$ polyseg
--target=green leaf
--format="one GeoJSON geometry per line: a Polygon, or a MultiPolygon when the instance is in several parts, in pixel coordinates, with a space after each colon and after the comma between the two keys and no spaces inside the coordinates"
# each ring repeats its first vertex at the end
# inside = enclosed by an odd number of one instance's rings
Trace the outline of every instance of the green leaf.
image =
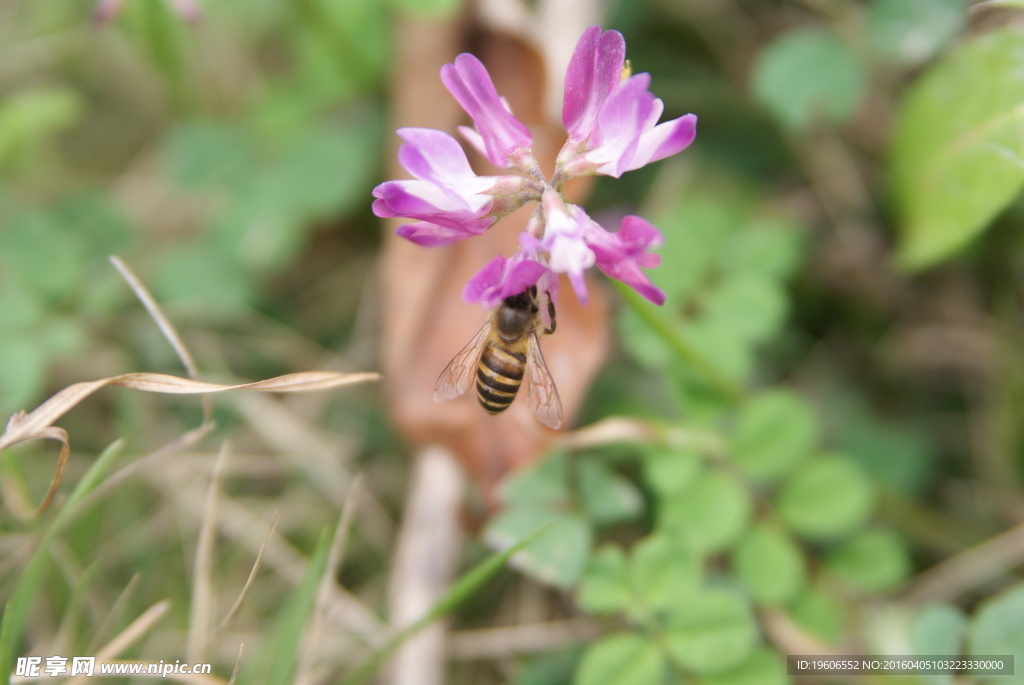
{"type": "Polygon", "coordinates": [[[541,527],[548,526],[545,532],[513,558],[513,564],[537,579],[562,589],[568,589],[576,584],[587,564],[592,543],[592,531],[586,519],[578,512],[523,505],[511,507],[501,512],[490,521],[483,535],[488,543],[496,548],[503,549],[541,527]]]}
{"type": "Polygon", "coordinates": [[[629,578],[634,592],[644,606],[656,609],[679,607],[696,590],[702,576],[701,559],[677,540],[661,533],[655,533],[635,544],[629,562],[629,578]]]}
{"type": "Polygon", "coordinates": [[[643,467],[644,479],[649,487],[660,496],[667,496],[676,494],[692,482],[703,469],[702,463],[697,453],[693,450],[660,448],[653,447],[645,450],[643,454],[643,467]]]}
{"type": "Polygon", "coordinates": [[[705,281],[714,267],[723,247],[742,224],[748,208],[748,202],[732,197],[735,193],[709,193],[695,192],[682,194],[678,203],[669,211],[658,214],[651,220],[667,235],[687,236],[685,240],[667,240],[659,250],[662,260],[661,265],[649,271],[652,281],[666,292],[668,301],[677,302],[693,294],[705,281]]]}
{"type": "Polygon", "coordinates": [[[901,106],[895,123],[890,164],[893,195],[902,218],[898,260],[905,269],[921,269],[948,258],[981,233],[1020,191],[1024,181],[1022,129],[1024,125],[1024,50],[1020,50],[1024,35],[1019,29],[1006,28],[966,42],[914,84],[901,106]]]}
{"type": "Polygon", "coordinates": [[[745,222],[743,229],[735,234],[721,252],[720,263],[722,269],[731,273],[755,275],[774,280],[782,280],[791,275],[800,263],[805,249],[805,239],[798,225],[788,220],[777,218],[755,218],[745,222]]]}
{"type": "Polygon", "coordinates": [[[936,475],[933,460],[936,453],[924,431],[875,414],[867,408],[862,401],[832,401],[833,411],[837,416],[833,429],[837,446],[857,460],[880,488],[908,495],[916,495],[936,475]]]}
{"type": "Polygon", "coordinates": [[[28,167],[36,162],[40,147],[49,139],[76,123],[80,119],[83,109],[80,97],[72,88],[40,88],[7,94],[0,107],[0,166],[11,167],[28,167]]]}
{"type": "MultiPolygon", "coordinates": [[[[933,655],[958,656],[962,654],[961,647],[967,624],[966,618],[958,608],[948,604],[934,603],[921,608],[913,618],[910,629],[910,642],[914,654],[933,655]]],[[[920,676],[930,685],[949,685],[953,680],[952,674],[945,673],[920,676]]]]}
{"type": "Polygon", "coordinates": [[[235,311],[251,302],[255,297],[256,277],[245,270],[230,253],[212,249],[209,245],[199,242],[165,249],[161,254],[153,279],[153,288],[161,302],[176,300],[190,300],[210,309],[224,312],[235,311]]]}
{"type": "Polygon", "coordinates": [[[577,602],[582,609],[597,614],[623,611],[633,603],[632,590],[630,583],[625,556],[619,547],[612,545],[605,545],[598,549],[591,558],[581,579],[577,592],[577,602]]]}
{"type": "Polygon", "coordinates": [[[828,557],[827,566],[832,573],[850,585],[869,592],[882,592],[892,589],[906,578],[910,570],[910,564],[905,544],[896,534],[890,531],[878,529],[861,532],[845,542],[828,557]]]}
{"type": "Polygon", "coordinates": [[[572,648],[543,653],[529,660],[518,672],[508,685],[563,685],[571,681],[581,649],[572,648]]]}
{"type": "Polygon", "coordinates": [[[500,482],[498,496],[501,502],[509,506],[521,505],[548,506],[564,507],[571,498],[567,483],[568,456],[563,452],[553,452],[528,468],[514,472],[500,482]]]}
{"type": "Polygon", "coordinates": [[[844,607],[830,591],[822,586],[813,586],[805,589],[792,603],[789,608],[789,614],[801,627],[830,644],[836,644],[843,634],[846,623],[846,613],[844,607]]]}
{"type": "Polygon", "coordinates": [[[232,193],[240,191],[249,181],[252,172],[258,165],[257,155],[253,145],[238,127],[216,121],[200,121],[182,122],[171,130],[164,145],[163,159],[166,171],[175,182],[186,188],[232,193]]]}
{"type": "Polygon", "coordinates": [[[578,464],[578,484],[581,503],[589,518],[597,525],[610,525],[635,518],[643,510],[643,500],[641,494],[633,483],[594,459],[583,459],[578,464]]]}
{"type": "Polygon", "coordinates": [[[934,56],[960,31],[966,20],[966,0],[872,0],[868,12],[868,34],[876,50],[885,57],[908,64],[918,64],[934,56]]]}
{"type": "Polygon", "coordinates": [[[47,365],[46,352],[33,340],[22,337],[0,338],[0,410],[5,420],[13,411],[30,409],[29,405],[37,401],[45,386],[47,365]]]}
{"type": "Polygon", "coordinates": [[[791,680],[787,673],[785,660],[775,651],[766,648],[762,648],[755,651],[742,663],[723,672],[705,675],[702,679],[702,685],[789,685],[791,680]]]}
{"type": "Polygon", "coordinates": [[[35,211],[20,214],[5,223],[0,233],[0,266],[6,267],[15,279],[26,287],[52,300],[58,300],[80,288],[85,264],[90,257],[88,236],[80,228],[67,226],[49,212],[35,211]]]}
{"type": "Polygon", "coordinates": [[[788,303],[782,288],[775,279],[751,273],[725,276],[715,289],[709,293],[704,302],[704,310],[701,317],[716,327],[725,329],[743,342],[761,342],[767,339],[779,329],[787,313],[788,303]]]}
{"type": "Polygon", "coordinates": [[[874,497],[874,489],[868,478],[856,463],[844,456],[828,456],[811,461],[791,476],[785,483],[779,497],[779,512],[783,520],[798,533],[808,538],[817,539],[833,538],[847,533],[861,524],[870,512],[874,497]]]}
{"type": "Polygon", "coordinates": [[[783,390],[773,390],[758,395],[744,404],[738,417],[731,449],[733,457],[743,470],[757,480],[767,481],[775,479],[788,473],[809,455],[818,443],[819,431],[815,416],[805,401],[796,394],[783,390]]]}
{"type": "Polygon", "coordinates": [[[848,120],[860,105],[866,80],[863,69],[840,37],[825,29],[805,28],[791,31],[776,38],[762,50],[754,69],[753,82],[754,97],[762,104],[784,125],[791,128],[801,128],[819,119],[841,124],[848,120]]]}
{"type": "Polygon", "coordinates": [[[1012,655],[1014,659],[1016,676],[1009,680],[1006,676],[978,676],[979,681],[998,683],[1019,683],[1023,681],[1021,664],[1024,664],[1024,584],[1018,583],[1010,588],[983,601],[979,606],[971,622],[968,634],[968,650],[971,655],[979,657],[994,655],[1012,655]]]}
{"type": "Polygon", "coordinates": [[[724,474],[716,472],[704,472],[676,496],[660,502],[659,523],[668,535],[677,535],[685,545],[700,553],[712,553],[726,548],[741,535],[748,523],[751,509],[750,497],[744,487],[724,474]]]}
{"type": "Polygon", "coordinates": [[[804,558],[798,546],[784,531],[769,523],[760,523],[740,539],[733,552],[733,564],[738,579],[746,587],[754,601],[762,605],[774,606],[787,602],[803,587],[806,576],[804,558]]]}
{"type": "Polygon", "coordinates": [[[656,646],[644,636],[635,634],[618,633],[605,638],[590,646],[585,652],[579,664],[573,680],[573,685],[661,685],[665,668],[664,661],[656,646]]]}
{"type": "Polygon", "coordinates": [[[697,366],[684,362],[681,367],[693,381],[707,387],[721,386],[723,396],[735,400],[742,396],[740,389],[742,380],[750,377],[753,370],[754,361],[751,347],[726,325],[708,318],[702,318],[691,321],[684,327],[687,340],[697,355],[709,368],[713,368],[718,379],[715,386],[709,384],[713,377],[697,366]]]}
{"type": "Polygon", "coordinates": [[[744,601],[735,595],[721,590],[704,590],[694,594],[669,617],[666,626],[665,642],[674,661],[688,669],[702,674],[720,672],[742,663],[754,648],[757,636],[757,628],[749,607],[744,601]]]}

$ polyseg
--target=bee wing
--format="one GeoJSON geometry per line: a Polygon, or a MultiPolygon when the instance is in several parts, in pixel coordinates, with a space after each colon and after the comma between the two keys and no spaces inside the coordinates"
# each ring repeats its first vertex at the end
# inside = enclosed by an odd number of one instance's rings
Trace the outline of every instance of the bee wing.
{"type": "Polygon", "coordinates": [[[562,421],[562,408],[560,398],[552,377],[544,361],[536,332],[534,331],[528,335],[527,368],[528,387],[527,402],[542,423],[553,429],[558,429],[562,421]]]}
{"type": "Polygon", "coordinates": [[[434,390],[434,400],[439,402],[449,400],[461,395],[466,392],[475,373],[481,350],[489,335],[491,326],[491,320],[487,320],[474,337],[451,361],[442,372],[436,382],[434,390]]]}

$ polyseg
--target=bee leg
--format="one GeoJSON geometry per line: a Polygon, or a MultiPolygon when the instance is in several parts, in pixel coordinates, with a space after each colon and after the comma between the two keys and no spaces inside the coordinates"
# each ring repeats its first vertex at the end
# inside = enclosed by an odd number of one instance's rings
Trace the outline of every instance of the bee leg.
{"type": "Polygon", "coordinates": [[[556,327],[556,322],[555,307],[549,291],[544,291],[548,299],[548,311],[550,322],[550,328],[545,328],[544,333],[547,334],[554,334],[556,327]]]}

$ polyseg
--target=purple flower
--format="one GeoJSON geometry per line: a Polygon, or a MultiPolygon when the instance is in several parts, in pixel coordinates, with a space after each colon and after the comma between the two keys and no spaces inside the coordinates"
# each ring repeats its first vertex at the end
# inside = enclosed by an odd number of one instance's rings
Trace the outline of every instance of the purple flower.
{"type": "Polygon", "coordinates": [[[500,168],[525,165],[538,166],[531,153],[532,137],[526,126],[513,116],[497,93],[485,67],[474,55],[464,53],[457,56],[453,64],[445,64],[441,70],[441,78],[445,86],[474,121],[478,138],[474,137],[489,160],[500,168]]]}
{"type": "Polygon", "coordinates": [[[380,217],[407,217],[418,222],[399,226],[398,234],[424,246],[442,245],[483,233],[502,217],[531,201],[541,202],[520,235],[520,249],[510,258],[496,257],[465,285],[464,299],[492,307],[534,285],[557,298],[557,274],[566,274],[580,301],[587,302],[586,270],[595,266],[607,275],[625,282],[654,304],[663,304],[665,297],[642,270],[658,265],[659,257],[649,251],[662,243],[660,231],[640,217],[626,216],[617,232],[609,232],[588,216],[581,207],[565,202],[562,192],[564,182],[574,177],[597,174],[616,177],[685,149],[695,138],[696,117],[691,114],[658,124],[665,105],[649,91],[650,75],[643,73],[630,76],[625,67],[625,43],[620,33],[593,26],[584,31],[567,66],[562,117],[568,139],[559,154],[551,181],[545,179],[531,150],[532,136],[525,125],[513,116],[495,88],[482,62],[465,53],[440,69],[444,84],[473,120],[475,128],[459,127],[464,137],[496,166],[516,173],[499,176],[476,176],[455,138],[431,129],[399,129],[399,133],[406,142],[399,150],[399,161],[416,180],[388,181],[375,188],[373,210],[380,217]]]}
{"type": "Polygon", "coordinates": [[[401,128],[397,133],[407,142],[398,150],[399,161],[417,180],[389,181],[376,187],[373,192],[375,199],[372,208],[376,215],[383,218],[403,217],[419,220],[420,223],[402,225],[398,234],[424,246],[444,245],[482,233],[503,215],[539,195],[540,190],[536,182],[521,176],[480,177],[473,172],[463,149],[453,137],[441,131],[422,128],[401,128]]]}
{"type": "Polygon", "coordinates": [[[660,264],[660,256],[646,251],[650,248],[660,246],[662,242],[662,235],[654,226],[639,216],[625,216],[622,221],[620,230],[616,233],[592,234],[601,238],[591,242],[590,246],[596,257],[596,264],[602,272],[629,285],[651,302],[660,306],[666,301],[664,292],[652,284],[641,268],[652,268],[660,264]]]}
{"type": "Polygon", "coordinates": [[[616,31],[608,31],[602,34],[599,26],[592,26],[585,30],[575,49],[566,72],[564,88],[562,119],[569,137],[568,142],[575,143],[592,138],[591,142],[594,146],[600,143],[600,131],[594,131],[598,114],[606,98],[618,85],[622,76],[625,57],[625,43],[621,34],[616,31]]]}
{"type": "Polygon", "coordinates": [[[498,255],[466,283],[463,293],[464,299],[470,302],[479,302],[488,307],[495,307],[504,299],[524,292],[531,286],[535,285],[548,268],[530,258],[527,251],[520,250],[509,260],[498,255]]]}

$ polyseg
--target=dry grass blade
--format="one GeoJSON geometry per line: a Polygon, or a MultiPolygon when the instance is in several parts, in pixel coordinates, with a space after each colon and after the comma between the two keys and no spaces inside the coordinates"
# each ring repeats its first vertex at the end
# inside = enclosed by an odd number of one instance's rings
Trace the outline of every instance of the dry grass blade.
{"type": "Polygon", "coordinates": [[[49,489],[36,513],[41,514],[50,504],[60,483],[70,452],[68,435],[64,430],[52,424],[86,398],[103,387],[116,386],[149,392],[169,394],[206,394],[236,390],[248,390],[262,392],[301,392],[332,389],[343,386],[379,380],[379,374],[374,372],[348,373],[315,371],[289,374],[261,381],[231,385],[208,383],[169,375],[143,372],[125,374],[87,382],[77,383],[62,389],[30,413],[18,412],[9,419],[4,433],[0,435],[0,450],[32,439],[49,439],[61,442],[62,446],[57,468],[49,489]]]}
{"type": "Polygon", "coordinates": [[[121,591],[102,622],[95,631],[91,641],[87,647],[86,652],[90,654],[96,652],[99,648],[100,644],[99,640],[111,630],[113,625],[119,622],[125,609],[141,581],[140,573],[135,573],[121,591]]]}
{"type": "Polygon", "coordinates": [[[222,484],[225,465],[230,452],[229,443],[224,442],[215,461],[202,516],[193,569],[193,588],[190,606],[190,617],[186,653],[190,661],[199,662],[203,660],[204,647],[207,643],[212,625],[211,611],[215,598],[212,579],[212,572],[216,531],[217,504],[222,484]]]}
{"type": "MultiPolygon", "coordinates": [[[[162,600],[151,606],[102,648],[97,651],[96,656],[97,661],[107,662],[125,650],[144,636],[167,612],[171,605],[170,600],[162,600]]],[[[68,685],[84,685],[87,676],[79,675],[67,681],[68,685]]]]}
{"type": "MultiPolygon", "coordinates": [[[[187,347],[156,301],[131,269],[118,256],[111,256],[109,260],[125,280],[147,311],[171,346],[178,357],[190,378],[198,379],[198,369],[187,347]]],[[[207,397],[202,398],[204,423],[209,423],[212,418],[212,407],[207,397]]]]}
{"type": "Polygon", "coordinates": [[[227,685],[234,685],[238,673],[240,669],[241,660],[244,652],[244,643],[239,644],[239,651],[233,671],[227,685]]]}
{"type": "MultiPolygon", "coordinates": [[[[66,431],[59,427],[49,426],[38,431],[34,437],[40,439],[49,439],[61,443],[61,448],[54,474],[49,487],[40,505],[33,512],[26,512],[24,508],[10,509],[19,514],[19,518],[26,520],[38,517],[49,508],[60,484],[70,456],[70,448],[69,437],[66,431]]],[[[3,436],[0,437],[1,442],[3,436]]],[[[18,498],[15,502],[22,498],[18,498]]]]}
{"type": "Polygon", "coordinates": [[[61,390],[30,413],[18,412],[9,420],[5,431],[0,437],[0,450],[29,439],[42,438],[59,439],[45,431],[58,419],[87,397],[103,387],[116,386],[149,392],[169,394],[206,394],[236,390],[248,390],[266,392],[299,392],[332,389],[343,386],[378,380],[379,374],[374,372],[358,373],[347,373],[316,371],[290,374],[256,382],[228,385],[210,383],[162,374],[141,372],[125,374],[87,382],[76,383],[61,390]]]}
{"type": "Polygon", "coordinates": [[[261,564],[264,552],[271,537],[276,527],[280,516],[279,512],[275,512],[274,516],[268,528],[262,543],[259,548],[255,561],[248,577],[239,595],[231,609],[227,613],[214,633],[214,637],[218,636],[223,633],[229,623],[237,614],[241,607],[255,579],[261,564]]]}
{"type": "Polygon", "coordinates": [[[358,494],[361,490],[362,476],[357,474],[348,489],[338,525],[328,553],[328,559],[319,586],[314,611],[306,628],[306,633],[300,647],[300,653],[293,682],[296,685],[312,684],[320,681],[314,670],[316,647],[323,643],[326,623],[324,619],[324,611],[330,604],[330,598],[339,573],[356,508],[358,494]]]}

